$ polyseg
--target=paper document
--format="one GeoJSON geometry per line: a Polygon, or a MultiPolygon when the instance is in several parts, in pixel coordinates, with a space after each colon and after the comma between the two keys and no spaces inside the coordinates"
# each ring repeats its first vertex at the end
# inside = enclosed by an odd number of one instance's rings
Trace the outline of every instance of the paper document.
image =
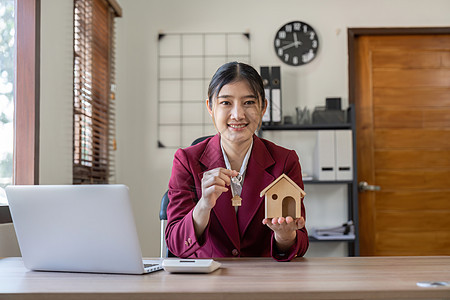
{"type": "Polygon", "coordinates": [[[324,228],[312,228],[310,231],[311,236],[319,240],[351,240],[355,239],[355,231],[353,221],[350,220],[340,226],[324,228]]]}

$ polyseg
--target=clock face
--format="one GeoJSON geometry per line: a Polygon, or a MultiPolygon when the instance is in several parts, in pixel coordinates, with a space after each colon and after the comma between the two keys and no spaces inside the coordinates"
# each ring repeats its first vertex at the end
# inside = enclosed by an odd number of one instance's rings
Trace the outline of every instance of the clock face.
{"type": "Polygon", "coordinates": [[[303,22],[297,21],[293,21],[282,26],[277,33],[274,40],[274,45],[277,56],[286,64],[294,66],[298,66],[306,64],[312,61],[316,56],[319,46],[318,36],[311,26],[303,22]]]}

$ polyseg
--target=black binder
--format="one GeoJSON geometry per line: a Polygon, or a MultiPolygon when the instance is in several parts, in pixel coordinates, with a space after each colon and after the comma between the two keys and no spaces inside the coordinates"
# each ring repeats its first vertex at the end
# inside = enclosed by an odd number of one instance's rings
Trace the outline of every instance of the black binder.
{"type": "Polygon", "coordinates": [[[262,78],[265,92],[265,96],[268,102],[265,114],[263,116],[262,121],[263,125],[267,125],[271,123],[272,119],[272,114],[271,93],[271,83],[270,72],[270,68],[266,66],[261,66],[260,69],[260,74],[262,78]]]}
{"type": "Polygon", "coordinates": [[[271,102],[272,106],[271,107],[272,113],[271,117],[272,124],[280,124],[282,120],[282,112],[281,89],[281,75],[280,66],[273,66],[271,69],[271,90],[272,88],[271,95],[271,102]]]}

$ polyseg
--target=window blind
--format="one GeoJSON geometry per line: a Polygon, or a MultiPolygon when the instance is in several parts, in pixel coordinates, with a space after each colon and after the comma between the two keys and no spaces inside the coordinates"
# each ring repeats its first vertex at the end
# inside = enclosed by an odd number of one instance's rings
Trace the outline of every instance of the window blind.
{"type": "Polygon", "coordinates": [[[74,102],[73,164],[73,184],[80,184],[92,183],[96,184],[113,182],[115,177],[114,154],[116,145],[115,140],[115,100],[114,35],[114,18],[121,16],[122,12],[116,1],[110,0],[74,0],[74,102]]]}

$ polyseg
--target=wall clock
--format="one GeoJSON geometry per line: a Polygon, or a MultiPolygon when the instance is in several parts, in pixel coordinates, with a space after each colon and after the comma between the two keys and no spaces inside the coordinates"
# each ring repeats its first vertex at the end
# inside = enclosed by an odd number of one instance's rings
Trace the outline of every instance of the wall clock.
{"type": "Polygon", "coordinates": [[[280,60],[289,65],[294,66],[298,66],[306,64],[312,61],[316,57],[319,46],[319,42],[318,37],[314,29],[309,25],[300,21],[293,21],[284,25],[278,30],[274,39],[274,45],[275,51],[280,60]]]}

